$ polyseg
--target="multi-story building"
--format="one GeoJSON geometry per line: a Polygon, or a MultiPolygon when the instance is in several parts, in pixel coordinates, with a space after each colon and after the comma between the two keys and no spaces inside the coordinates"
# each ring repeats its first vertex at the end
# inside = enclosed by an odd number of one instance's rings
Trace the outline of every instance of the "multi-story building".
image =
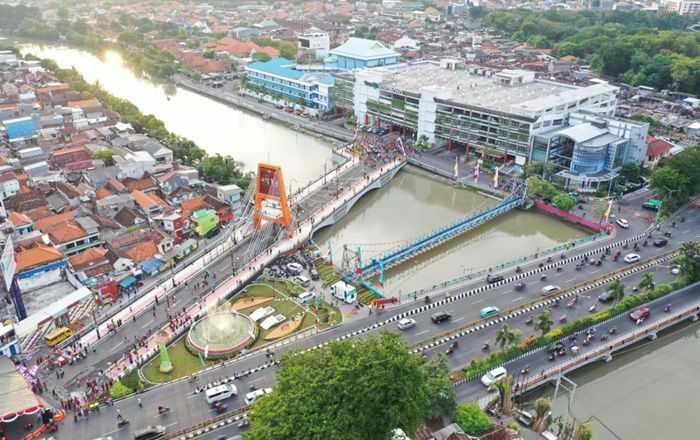
{"type": "Polygon", "coordinates": [[[254,62],[246,66],[247,80],[251,85],[261,88],[268,94],[274,97],[278,95],[294,103],[302,103],[306,106],[326,111],[332,107],[331,100],[331,93],[333,85],[333,76],[324,73],[304,72],[296,69],[293,61],[283,58],[275,58],[266,62],[254,62]]]}
{"type": "Polygon", "coordinates": [[[458,60],[444,60],[439,63],[425,62],[395,68],[363,69],[356,71],[353,92],[353,109],[358,121],[365,124],[384,124],[416,140],[424,138],[429,144],[455,146],[485,152],[489,157],[515,161],[519,165],[525,164],[529,156],[532,136],[557,127],[564,127],[568,113],[580,109],[588,109],[600,114],[613,115],[615,110],[617,88],[606,84],[580,87],[535,79],[534,73],[521,70],[509,70],[497,71],[480,68],[460,69],[458,60]]]}
{"type": "Polygon", "coordinates": [[[377,41],[353,37],[347,40],[346,42],[334,49],[330,50],[331,60],[329,60],[333,67],[344,70],[351,70],[359,68],[373,67],[391,65],[397,63],[400,55],[396,52],[386,47],[377,41]]]}
{"type": "Polygon", "coordinates": [[[681,15],[700,15],[700,0],[667,0],[665,3],[666,7],[669,12],[675,12],[681,15]]]}
{"type": "Polygon", "coordinates": [[[330,41],[328,33],[319,32],[317,33],[309,33],[300,35],[297,37],[300,50],[306,50],[313,51],[318,59],[319,58],[327,56],[330,49],[330,41]]]}
{"type": "Polygon", "coordinates": [[[14,356],[21,353],[21,349],[12,321],[0,322],[0,356],[14,356]]]}

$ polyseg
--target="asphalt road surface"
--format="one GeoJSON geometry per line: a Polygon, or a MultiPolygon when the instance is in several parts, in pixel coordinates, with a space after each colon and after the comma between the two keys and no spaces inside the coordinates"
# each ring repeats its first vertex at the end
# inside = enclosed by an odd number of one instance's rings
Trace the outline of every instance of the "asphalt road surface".
{"type": "MultiPolygon", "coordinates": [[[[137,395],[118,402],[114,407],[103,409],[88,419],[74,424],[69,419],[61,425],[61,437],[72,438],[95,438],[111,434],[116,440],[130,438],[130,431],[151,424],[160,423],[172,431],[182,429],[214,416],[202,393],[195,393],[193,384],[184,379],[149,389],[138,397],[142,399],[143,409],[136,405],[137,395]],[[123,416],[131,421],[130,426],[116,429],[116,408],[120,409],[123,416]],[[168,405],[172,410],[164,416],[157,415],[157,405],[168,405]]],[[[478,319],[479,310],[486,305],[493,305],[505,310],[538,297],[542,284],[539,273],[520,280],[526,283],[526,290],[517,292],[508,284],[478,293],[414,315],[418,325],[403,333],[410,342],[418,342],[478,319]],[[438,310],[450,312],[454,320],[438,325],[431,324],[429,317],[438,310]]],[[[318,333],[295,344],[278,350],[277,356],[290,349],[308,348],[353,332],[364,334],[375,333],[383,328],[395,329],[395,323],[365,331],[368,327],[401,313],[423,308],[423,301],[419,298],[417,302],[402,305],[387,311],[380,316],[373,316],[318,333]]],[[[574,270],[575,263],[569,263],[562,272],[547,271],[547,282],[565,287],[574,285],[624,266],[622,259],[617,262],[607,259],[601,267],[589,266],[579,272],[574,270]]],[[[662,248],[644,247],[638,252],[644,259],[666,252],[681,242],[700,239],[699,216],[697,210],[684,213],[687,222],[677,224],[669,244],[662,248]]],[[[205,384],[261,367],[269,362],[263,353],[228,362],[225,367],[202,373],[198,383],[205,384]]],[[[230,410],[243,404],[243,395],[253,386],[259,388],[274,386],[275,366],[269,366],[235,380],[240,395],[227,401],[230,410]]],[[[477,356],[483,341],[492,338],[495,326],[482,333],[473,333],[460,339],[460,348],[450,359],[453,368],[461,367],[470,359],[477,356]]],[[[615,241],[637,234],[647,225],[643,219],[628,219],[632,225],[630,230],[618,230],[615,241]]],[[[590,298],[582,298],[572,318],[586,314],[586,304],[594,303],[599,291],[590,291],[590,298]]],[[[460,398],[470,400],[478,397],[478,391],[468,384],[458,389],[460,398]]],[[[458,293],[486,284],[483,280],[468,285],[455,287],[451,293],[458,293]]],[[[211,270],[226,270],[231,259],[223,258],[211,270]]],[[[658,268],[658,281],[663,282],[669,268],[658,268]]],[[[582,247],[569,252],[570,256],[592,247],[582,247]]],[[[535,262],[522,268],[526,272],[537,266],[535,262]]],[[[508,324],[516,327],[525,325],[511,319],[508,324]]],[[[593,243],[595,248],[611,243],[593,243]]],[[[111,344],[105,344],[105,350],[120,348],[107,348],[111,344]]],[[[514,275],[511,269],[505,276],[514,275]]]]}

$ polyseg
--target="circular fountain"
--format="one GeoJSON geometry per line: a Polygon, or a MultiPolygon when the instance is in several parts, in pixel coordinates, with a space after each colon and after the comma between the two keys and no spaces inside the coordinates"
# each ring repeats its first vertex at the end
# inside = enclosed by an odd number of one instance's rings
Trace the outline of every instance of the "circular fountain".
{"type": "Polygon", "coordinates": [[[233,311],[211,313],[192,325],[187,336],[187,346],[191,351],[202,354],[205,358],[218,357],[225,357],[246,347],[255,340],[255,326],[251,319],[244,315],[233,311]]]}

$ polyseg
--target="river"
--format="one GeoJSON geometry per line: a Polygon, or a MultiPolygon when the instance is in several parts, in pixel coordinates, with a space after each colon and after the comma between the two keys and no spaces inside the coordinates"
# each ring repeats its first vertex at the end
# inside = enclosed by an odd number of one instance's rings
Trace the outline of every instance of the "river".
{"type": "MultiPolygon", "coordinates": [[[[281,164],[288,182],[299,185],[320,174],[331,156],[330,143],[209,99],[184,89],[159,84],[137,76],[123,65],[118,54],[108,53],[101,59],[86,52],[66,47],[24,45],[23,52],[54,59],[63,67],[75,66],[88,81],[98,81],[111,93],[131,101],[146,113],[152,113],[165,122],[168,129],[193,140],[209,153],[229,154],[252,171],[260,160],[281,164]]],[[[695,408],[700,404],[700,385],[695,371],[700,364],[699,328],[694,325],[624,355],[618,355],[610,364],[599,364],[571,376],[579,383],[574,404],[576,415],[584,419],[593,413],[623,439],[658,439],[693,438],[695,408]]],[[[373,191],[358,202],[350,213],[337,224],[319,231],[313,239],[325,250],[327,241],[332,244],[335,264],[342,264],[342,244],[362,244],[364,256],[369,257],[493,203],[493,199],[468,190],[460,190],[412,172],[402,172],[380,191],[373,191]]],[[[389,294],[409,291],[459,276],[585,235],[582,231],[543,215],[514,211],[418,258],[418,266],[402,265],[388,271],[385,289],[389,294]]],[[[594,429],[594,440],[615,438],[598,423],[594,429]]],[[[555,407],[559,412],[563,400],[559,399],[555,407]]]]}

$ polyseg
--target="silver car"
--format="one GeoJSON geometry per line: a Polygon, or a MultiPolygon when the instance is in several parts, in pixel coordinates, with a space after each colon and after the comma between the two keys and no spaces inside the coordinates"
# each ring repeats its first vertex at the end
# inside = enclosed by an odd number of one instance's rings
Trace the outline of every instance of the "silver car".
{"type": "Polygon", "coordinates": [[[414,319],[410,318],[402,318],[398,323],[398,328],[401,330],[406,330],[415,326],[416,322],[414,319]]]}

